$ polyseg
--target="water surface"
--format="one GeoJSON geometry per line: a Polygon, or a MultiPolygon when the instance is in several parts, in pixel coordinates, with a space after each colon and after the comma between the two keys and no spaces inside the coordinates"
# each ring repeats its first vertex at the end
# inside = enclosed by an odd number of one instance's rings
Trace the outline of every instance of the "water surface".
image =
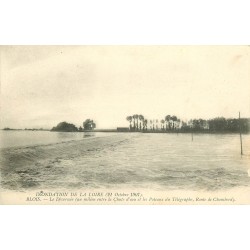
{"type": "Polygon", "coordinates": [[[111,189],[137,188],[155,190],[204,190],[209,191],[226,190],[238,187],[245,187],[250,185],[250,178],[248,174],[250,167],[250,135],[243,135],[243,142],[244,156],[240,156],[239,136],[235,134],[217,135],[203,134],[195,135],[192,142],[190,134],[153,134],[131,133],[54,133],[42,131],[12,131],[2,131],[9,134],[5,136],[0,150],[1,188],[8,190],[55,189],[96,189],[100,188],[111,189]],[[24,133],[18,135],[15,133],[24,133]]]}

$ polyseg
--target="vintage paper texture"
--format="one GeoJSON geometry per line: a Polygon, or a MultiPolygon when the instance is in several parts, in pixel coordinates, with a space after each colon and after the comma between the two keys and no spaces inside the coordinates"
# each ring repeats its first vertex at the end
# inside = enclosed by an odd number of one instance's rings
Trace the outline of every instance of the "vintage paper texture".
{"type": "Polygon", "coordinates": [[[0,204],[169,204],[221,204],[225,205],[250,204],[250,73],[250,46],[0,46],[1,115],[0,132],[0,204]]]}

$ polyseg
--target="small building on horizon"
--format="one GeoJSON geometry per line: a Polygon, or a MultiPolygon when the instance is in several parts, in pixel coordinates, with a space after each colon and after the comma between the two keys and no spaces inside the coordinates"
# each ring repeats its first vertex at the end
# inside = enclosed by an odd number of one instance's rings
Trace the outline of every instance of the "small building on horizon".
{"type": "Polygon", "coordinates": [[[129,128],[127,127],[117,127],[117,132],[129,132],[129,128]]]}

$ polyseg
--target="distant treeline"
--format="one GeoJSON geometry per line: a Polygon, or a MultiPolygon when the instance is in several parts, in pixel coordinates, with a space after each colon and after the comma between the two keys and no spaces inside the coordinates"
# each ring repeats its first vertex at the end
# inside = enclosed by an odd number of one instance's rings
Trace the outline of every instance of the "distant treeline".
{"type": "Polygon", "coordinates": [[[212,119],[207,120],[201,119],[193,119],[188,121],[184,121],[174,115],[173,116],[169,115],[165,116],[165,118],[160,120],[158,119],[147,119],[142,115],[132,115],[134,116],[129,116],[125,119],[129,122],[129,131],[134,132],[159,132],[173,132],[177,131],[182,132],[200,132],[223,133],[234,133],[240,131],[244,133],[250,133],[250,118],[243,118],[239,119],[231,118],[227,119],[223,117],[219,117],[212,119]]]}
{"type": "Polygon", "coordinates": [[[37,129],[38,128],[31,128],[27,129],[29,128],[21,129],[15,129],[7,127],[2,130],[8,130],[6,131],[11,130],[18,130],[33,131],[49,131],[49,129],[45,129],[41,128],[37,129]]]}
{"type": "MultiPolygon", "coordinates": [[[[227,119],[223,117],[219,117],[212,119],[207,120],[201,119],[193,119],[188,121],[184,121],[174,116],[167,115],[164,119],[159,120],[155,119],[148,120],[142,115],[133,115],[126,118],[129,123],[129,128],[121,128],[125,131],[126,130],[132,132],[188,132],[221,133],[237,133],[241,130],[242,133],[250,133],[250,118],[241,118],[240,120],[235,118],[231,118],[227,119]]],[[[91,131],[95,129],[96,125],[92,119],[86,119],[83,123],[82,127],[77,128],[74,124],[66,122],[61,122],[56,126],[51,129],[51,131],[68,132],[76,132],[91,131]]],[[[25,130],[40,131],[48,131],[42,128],[38,129],[29,129],[25,128],[25,130]]],[[[113,130],[107,129],[105,130],[97,130],[95,131],[108,132],[114,132],[118,130],[113,130]]],[[[14,129],[6,127],[2,130],[24,130],[22,129],[14,129]]]]}
{"type": "Polygon", "coordinates": [[[220,117],[208,120],[198,119],[190,120],[189,125],[184,123],[181,128],[183,130],[192,130],[196,132],[201,132],[205,130],[216,133],[217,132],[233,132],[231,133],[242,131],[240,132],[246,133],[250,132],[250,119],[248,118],[235,119],[233,118],[228,119],[221,117],[220,117]]]}

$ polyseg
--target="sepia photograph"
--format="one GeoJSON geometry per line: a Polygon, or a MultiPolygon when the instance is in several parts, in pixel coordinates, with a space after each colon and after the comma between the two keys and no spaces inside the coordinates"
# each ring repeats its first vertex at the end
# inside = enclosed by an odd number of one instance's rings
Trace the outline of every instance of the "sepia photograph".
{"type": "Polygon", "coordinates": [[[82,46],[0,46],[0,103],[1,107],[0,134],[0,204],[134,204],[176,204],[180,205],[221,204],[226,205],[250,203],[250,46],[156,46],[150,45],[82,46]]]}
{"type": "Polygon", "coordinates": [[[222,250],[249,249],[250,163],[250,35],[247,31],[250,21],[248,1],[176,1],[164,0],[134,1],[68,0],[53,1],[11,0],[0,2],[0,198],[0,221],[1,249],[51,250],[86,249],[132,250],[163,249],[222,250]]]}

